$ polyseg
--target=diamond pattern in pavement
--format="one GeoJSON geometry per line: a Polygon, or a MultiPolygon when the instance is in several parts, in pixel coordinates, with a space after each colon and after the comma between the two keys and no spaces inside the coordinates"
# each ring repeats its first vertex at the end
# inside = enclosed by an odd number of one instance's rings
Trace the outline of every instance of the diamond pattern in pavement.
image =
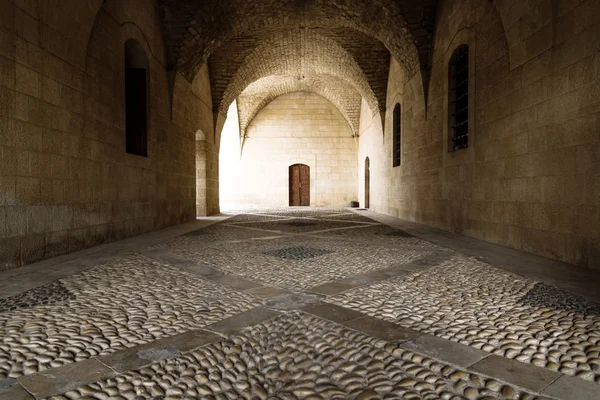
{"type": "Polygon", "coordinates": [[[21,384],[45,389],[35,397],[59,399],[241,398],[314,399],[481,398],[536,398],[536,394],[563,373],[593,394],[600,377],[600,307],[580,297],[508,272],[376,222],[347,209],[310,209],[304,208],[248,211],[218,224],[186,233],[176,238],[23,293],[0,300],[0,398],[19,385],[14,378],[28,376],[21,384]],[[77,376],[78,384],[67,389],[58,367],[94,364],[96,356],[128,359],[130,367],[119,374],[99,363],[106,376],[101,379],[83,369],[77,376]],[[449,344],[447,355],[467,347],[469,357],[484,358],[470,371],[449,365],[441,359],[443,351],[417,351],[423,343],[449,344]],[[504,368],[517,362],[520,376],[512,383],[504,368]],[[180,354],[178,342],[189,345],[180,354]],[[530,386],[527,380],[546,379],[530,386]],[[486,376],[472,372],[479,367],[486,376]],[[325,313],[318,318],[309,313],[325,313]]]}

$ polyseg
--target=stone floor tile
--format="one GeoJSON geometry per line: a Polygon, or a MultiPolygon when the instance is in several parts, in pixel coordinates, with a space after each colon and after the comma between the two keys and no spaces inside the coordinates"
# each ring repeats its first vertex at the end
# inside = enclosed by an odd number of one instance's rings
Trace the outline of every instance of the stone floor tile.
{"type": "Polygon", "coordinates": [[[411,263],[401,266],[390,267],[382,270],[372,272],[366,275],[372,277],[377,278],[377,281],[384,280],[392,277],[403,276],[408,274],[413,271],[410,267],[411,263]]]}
{"type": "Polygon", "coordinates": [[[82,385],[110,377],[116,375],[114,371],[96,359],[89,359],[83,361],[44,371],[40,373],[23,376],[18,379],[20,384],[37,399],[39,399],[66,392],[82,385]]]}
{"type": "Polygon", "coordinates": [[[288,312],[228,337],[172,359],[154,363],[137,371],[132,371],[79,388],[69,394],[71,399],[84,399],[92,388],[94,398],[102,398],[171,399],[245,399],[249,398],[272,399],[406,399],[510,398],[535,399],[533,395],[516,387],[501,384],[487,385],[486,378],[400,348],[397,343],[388,342],[302,312],[288,312]]]}
{"type": "Polygon", "coordinates": [[[153,362],[176,357],[180,354],[221,339],[217,334],[203,330],[196,330],[161,339],[150,343],[121,350],[106,356],[98,357],[98,360],[118,372],[123,372],[136,369],[153,362]]]}
{"type": "Polygon", "coordinates": [[[354,287],[362,286],[366,286],[390,277],[385,272],[379,271],[376,271],[361,275],[357,275],[352,277],[342,279],[333,283],[339,284],[343,284],[350,285],[354,287]]]}
{"type": "Polygon", "coordinates": [[[428,334],[478,348],[491,353],[564,373],[600,383],[600,371],[595,366],[595,354],[580,345],[582,338],[589,341],[591,346],[600,346],[600,337],[590,333],[600,331],[600,307],[588,302],[583,298],[544,284],[538,283],[482,262],[475,258],[456,253],[437,266],[327,297],[325,301],[428,334]],[[556,349],[560,347],[560,358],[556,358],[556,349]]]}
{"type": "Polygon", "coordinates": [[[165,228],[155,231],[113,242],[96,246],[44,260],[7,271],[0,272],[0,298],[15,295],[45,284],[50,283],[62,277],[81,272],[92,267],[138,251],[144,247],[160,243],[199,228],[206,227],[225,220],[231,216],[217,215],[208,217],[202,217],[190,222],[165,228]],[[5,292],[4,287],[10,285],[11,278],[21,276],[29,273],[36,275],[36,280],[29,280],[27,284],[21,285],[18,291],[13,290],[5,292]],[[58,275],[46,273],[54,268],[58,270],[58,275]],[[64,264],[68,264],[67,268],[63,269],[64,264]]]}
{"type": "Polygon", "coordinates": [[[31,400],[35,398],[28,392],[15,380],[11,380],[10,387],[7,382],[3,384],[4,381],[0,381],[0,400],[31,400]]]}
{"type": "Polygon", "coordinates": [[[423,335],[415,339],[404,343],[400,347],[422,354],[465,368],[470,366],[490,355],[488,352],[454,342],[431,335],[423,335]]]}
{"type": "Polygon", "coordinates": [[[224,273],[234,275],[269,286],[296,291],[301,291],[338,280],[379,270],[402,263],[407,263],[430,252],[429,249],[409,249],[400,251],[396,248],[378,247],[367,241],[349,243],[342,240],[334,240],[298,235],[263,241],[244,241],[236,243],[216,243],[200,246],[182,242],[180,246],[171,250],[186,258],[200,262],[207,262],[224,273]]]}
{"type": "Polygon", "coordinates": [[[364,317],[364,314],[358,312],[353,310],[338,306],[333,304],[325,303],[321,303],[313,305],[302,308],[302,310],[309,313],[328,320],[341,323],[347,322],[353,320],[364,317]]]}
{"type": "Polygon", "coordinates": [[[297,293],[292,293],[288,294],[285,294],[270,298],[264,302],[265,307],[271,309],[278,311],[287,311],[296,310],[315,304],[320,303],[323,297],[317,294],[297,293]]]}
{"type": "Polygon", "coordinates": [[[280,314],[279,312],[273,311],[262,307],[258,307],[251,310],[241,313],[208,326],[206,329],[227,335],[232,334],[244,328],[258,324],[259,324],[280,314]]]}
{"type": "Polygon", "coordinates": [[[13,385],[17,383],[17,380],[13,378],[7,378],[5,379],[0,379],[0,393],[1,391],[10,389],[13,385]]]}
{"type": "MultiPolygon", "coordinates": [[[[391,221],[391,227],[374,222],[349,210],[303,208],[274,210],[243,214],[223,225],[194,224],[147,238],[132,238],[29,266],[0,274],[0,389],[4,378],[41,375],[63,365],[96,358],[122,372],[120,376],[142,393],[146,384],[161,382],[167,364],[174,369],[170,376],[178,380],[167,393],[143,392],[158,398],[177,396],[179,384],[189,381],[187,366],[201,372],[207,364],[201,357],[235,362],[239,348],[253,348],[253,359],[247,367],[263,379],[259,383],[268,394],[277,397],[280,386],[271,381],[291,365],[311,378],[315,370],[327,371],[326,376],[341,368],[325,386],[294,387],[300,393],[326,393],[328,384],[335,384],[342,399],[354,396],[344,377],[349,365],[337,364],[339,355],[361,372],[367,367],[384,375],[390,365],[381,366],[376,357],[393,358],[397,368],[385,383],[366,380],[365,396],[373,396],[375,390],[397,399],[410,392],[419,379],[417,368],[426,368],[449,386],[434,386],[438,397],[449,397],[447,390],[460,396],[530,397],[515,386],[505,385],[506,375],[522,375],[516,367],[491,369],[486,375],[462,370],[467,365],[485,366],[485,354],[514,359],[517,367],[545,366],[542,372],[572,374],[574,381],[557,381],[549,390],[570,392],[569,386],[600,385],[596,351],[600,343],[600,307],[590,301],[590,291],[597,293],[597,279],[581,268],[567,268],[516,252],[496,249],[469,239],[447,238],[432,244],[426,229],[391,221]],[[74,339],[86,342],[85,348],[71,352],[74,339]],[[371,360],[351,357],[355,347],[371,360]],[[463,378],[470,385],[468,389],[454,383],[463,378]],[[300,346],[310,361],[298,358],[300,346]],[[198,337],[200,330],[211,330],[207,337],[198,337]],[[277,226],[284,233],[274,234],[270,227],[277,226]],[[28,348],[26,361],[18,350],[28,348]],[[453,371],[451,380],[440,368],[453,371]],[[316,364],[312,358],[316,353],[323,357],[316,364]],[[586,294],[588,300],[572,294],[586,294]],[[439,246],[447,243],[453,250],[439,246]]],[[[216,394],[223,377],[207,377],[215,397],[243,398],[258,382],[241,373],[239,385],[216,394]]],[[[119,381],[114,377],[90,385],[99,397],[112,396],[119,381]]],[[[188,395],[202,396],[208,392],[206,385],[198,385],[188,395]]],[[[88,396],[90,389],[84,386],[78,389],[77,398],[88,396]]]]}
{"type": "Polygon", "coordinates": [[[361,286],[361,285],[333,282],[329,283],[310,288],[306,291],[310,292],[327,295],[333,295],[355,288],[361,286]]]}
{"type": "Polygon", "coordinates": [[[315,232],[320,232],[325,230],[343,228],[356,228],[357,226],[362,224],[351,221],[321,219],[312,219],[294,218],[292,219],[281,220],[259,221],[254,222],[251,224],[233,224],[227,223],[226,226],[236,226],[246,228],[259,229],[269,231],[287,233],[300,233],[305,234],[315,232]]]}
{"type": "Polygon", "coordinates": [[[232,275],[217,274],[215,275],[209,275],[205,277],[210,280],[221,284],[226,285],[234,289],[245,290],[262,286],[260,283],[252,282],[242,278],[232,275]]]}
{"type": "Polygon", "coordinates": [[[421,224],[404,220],[370,211],[360,213],[374,220],[396,228],[405,230],[419,238],[467,255],[479,257],[481,260],[513,273],[565,289],[584,296],[593,301],[600,301],[598,290],[600,286],[600,274],[597,273],[597,269],[582,267],[551,259],[473,238],[468,237],[421,224]]]}
{"type": "Polygon", "coordinates": [[[542,394],[563,400],[596,400],[600,399],[600,386],[591,382],[586,381],[570,376],[563,375],[547,387],[541,392],[542,394]]]}
{"type": "Polygon", "coordinates": [[[193,330],[202,329],[210,324],[260,305],[262,301],[255,297],[219,284],[143,255],[136,254],[61,280],[59,287],[53,286],[47,290],[34,290],[31,295],[27,293],[0,301],[0,309],[7,305],[10,311],[0,312],[0,344],[0,379],[34,373],[98,355],[103,356],[124,348],[139,345],[193,330]],[[18,356],[21,343],[31,341],[32,333],[35,338],[34,350],[27,352],[27,359],[18,356]],[[84,342],[86,346],[72,347],[73,340],[77,343],[84,342]],[[62,295],[61,287],[66,288],[68,296],[62,295]]]}
{"type": "Polygon", "coordinates": [[[543,368],[536,367],[532,365],[523,363],[518,361],[495,355],[491,355],[469,367],[469,370],[497,378],[514,385],[537,392],[541,391],[562,375],[560,373],[543,368]]]}
{"type": "Polygon", "coordinates": [[[171,252],[161,248],[147,252],[146,254],[151,257],[188,271],[203,276],[222,275],[219,271],[207,264],[189,260],[183,257],[176,255],[171,252]]]}
{"type": "Polygon", "coordinates": [[[282,295],[289,294],[290,292],[286,290],[281,289],[267,286],[259,286],[248,289],[244,290],[244,292],[260,298],[270,298],[282,295]]]}
{"type": "Polygon", "coordinates": [[[344,325],[353,329],[358,330],[372,336],[388,341],[402,342],[417,339],[422,333],[382,320],[369,316],[365,316],[360,318],[346,322],[344,322],[344,325]]]}

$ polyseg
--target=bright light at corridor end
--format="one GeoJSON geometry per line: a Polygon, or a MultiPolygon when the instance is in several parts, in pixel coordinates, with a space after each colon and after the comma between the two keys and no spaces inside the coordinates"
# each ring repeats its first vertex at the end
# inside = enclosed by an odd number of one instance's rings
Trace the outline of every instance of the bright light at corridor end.
{"type": "Polygon", "coordinates": [[[219,162],[219,180],[220,208],[225,211],[241,208],[242,201],[241,196],[242,190],[244,183],[242,178],[244,174],[240,174],[241,162],[240,158],[241,154],[241,143],[239,133],[239,121],[237,109],[237,103],[235,100],[229,107],[226,121],[222,133],[221,138],[219,162]]]}

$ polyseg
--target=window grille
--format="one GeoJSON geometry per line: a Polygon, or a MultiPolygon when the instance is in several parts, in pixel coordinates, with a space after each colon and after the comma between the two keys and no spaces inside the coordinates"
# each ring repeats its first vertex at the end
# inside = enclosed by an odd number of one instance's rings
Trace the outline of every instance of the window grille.
{"type": "Polygon", "coordinates": [[[400,104],[396,104],[393,113],[393,167],[400,166],[401,164],[401,108],[400,104]]]}
{"type": "Polygon", "coordinates": [[[461,45],[454,51],[449,64],[449,148],[450,152],[466,148],[468,147],[469,116],[468,104],[469,100],[469,53],[467,45],[461,45]]]}
{"type": "Polygon", "coordinates": [[[148,79],[147,70],[148,62],[144,51],[141,46],[137,41],[130,39],[125,44],[125,106],[126,128],[126,153],[147,157],[147,139],[148,117],[147,103],[148,95],[148,79]]]}

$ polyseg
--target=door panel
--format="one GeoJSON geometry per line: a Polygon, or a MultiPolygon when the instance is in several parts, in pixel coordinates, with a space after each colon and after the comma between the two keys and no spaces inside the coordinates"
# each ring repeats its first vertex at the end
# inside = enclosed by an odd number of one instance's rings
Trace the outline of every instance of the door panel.
{"type": "Polygon", "coordinates": [[[299,178],[300,171],[297,165],[292,165],[289,169],[289,206],[300,206],[300,201],[299,178]]]}
{"type": "Polygon", "coordinates": [[[300,206],[310,206],[310,178],[309,167],[305,165],[300,165],[300,206]]]}
{"type": "Polygon", "coordinates": [[[306,165],[300,164],[296,164],[289,167],[289,206],[310,206],[310,168],[306,165]]]}

